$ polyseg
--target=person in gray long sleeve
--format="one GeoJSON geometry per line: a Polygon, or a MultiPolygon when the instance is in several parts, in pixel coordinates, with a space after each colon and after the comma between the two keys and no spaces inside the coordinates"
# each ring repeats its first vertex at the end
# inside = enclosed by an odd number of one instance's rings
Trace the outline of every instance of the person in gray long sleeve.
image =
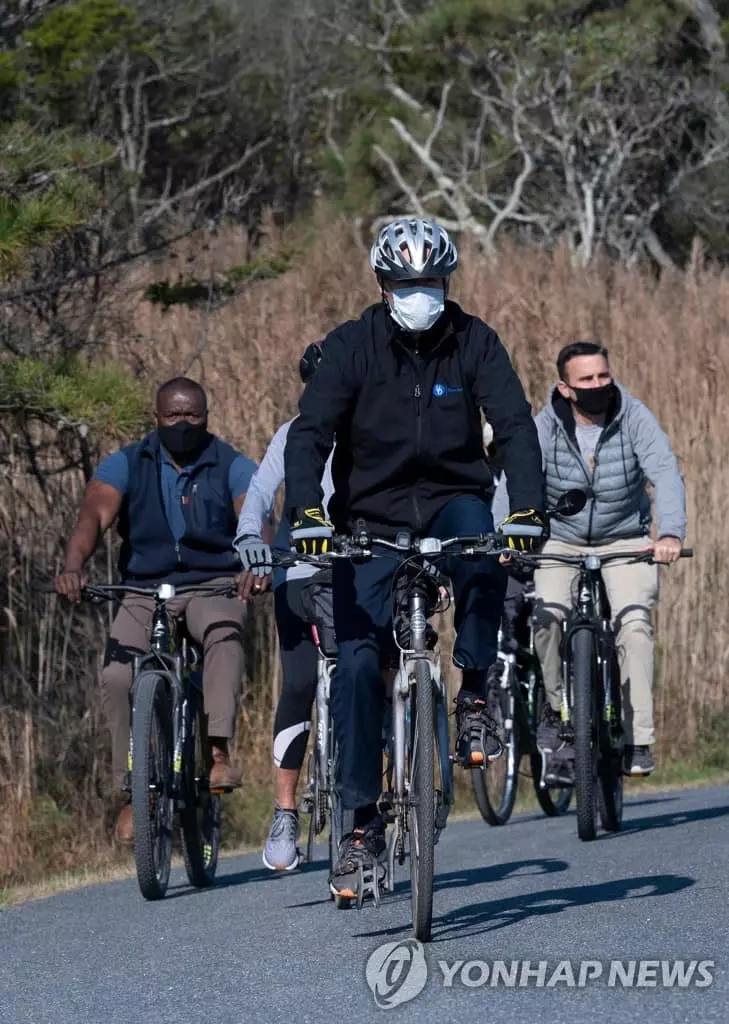
{"type": "MultiPolygon", "coordinates": [[[[642,542],[653,547],[656,562],[670,563],[678,559],[686,531],[685,487],[669,440],[649,409],[612,378],[606,348],[593,342],[577,342],[563,347],[556,362],[560,381],[552,388],[548,405],[535,418],[543,455],[548,505],[555,505],[560,495],[573,487],[585,490],[589,499],[579,515],[554,518],[544,553],[575,554],[595,547],[602,552],[636,549],[642,542]],[[656,541],[651,541],[653,511],[656,519],[656,541]],[[646,488],[648,483],[653,487],[653,509],[646,488]]],[[[650,775],[655,766],[651,748],[654,742],[652,686],[654,654],[652,610],[657,598],[658,572],[657,565],[615,563],[602,569],[615,628],[622,683],[625,738],[624,773],[634,776],[650,775]]],[[[574,752],[560,720],[561,664],[560,660],[561,622],[569,612],[576,569],[562,565],[543,566],[535,572],[535,641],[549,699],[536,738],[545,762],[545,782],[555,785],[572,780],[574,752]]],[[[508,511],[508,482],[503,476],[494,498],[493,512],[496,525],[508,511]]]]}
{"type": "MultiPolygon", "coordinates": [[[[298,866],[300,858],[298,847],[299,827],[296,805],[296,789],[305,754],[317,681],[317,655],[305,602],[307,587],[319,585],[321,574],[317,567],[302,563],[282,572],[272,573],[271,550],[265,538],[265,528],[272,520],[276,496],[284,480],[284,451],[292,420],[283,424],[276,432],[259,467],[251,479],[245,501],[240,512],[235,542],[245,575],[243,595],[263,593],[274,580],[274,602],[282,669],[282,687],[274,719],[273,754],[275,769],[275,805],[273,818],[262,856],[264,865],[272,871],[292,870],[298,866]]],[[[312,377],[321,358],[320,346],[309,345],[301,361],[300,372],[304,384],[312,377]]],[[[289,523],[283,516],[272,546],[289,552],[289,523]]],[[[326,465],[321,483],[325,509],[333,489],[330,458],[326,465]]],[[[330,587],[320,595],[328,596],[330,587]]]]}

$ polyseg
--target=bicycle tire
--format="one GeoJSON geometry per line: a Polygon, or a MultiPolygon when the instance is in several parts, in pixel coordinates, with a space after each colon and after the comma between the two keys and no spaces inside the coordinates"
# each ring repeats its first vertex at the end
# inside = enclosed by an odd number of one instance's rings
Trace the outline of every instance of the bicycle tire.
{"type": "Polygon", "coordinates": [[[577,826],[579,838],[583,841],[591,841],[596,837],[597,795],[596,777],[597,741],[594,708],[594,638],[591,629],[581,628],[573,632],[570,643],[572,686],[572,722],[574,730],[575,762],[575,789],[577,808],[577,826]]]}
{"type": "MultiPolygon", "coordinates": [[[[334,753],[331,763],[332,767],[332,777],[328,780],[329,828],[329,864],[330,874],[333,874],[339,855],[339,847],[343,837],[354,830],[354,810],[343,808],[335,776],[337,760],[336,747],[334,753]]],[[[347,908],[352,901],[347,897],[336,897],[330,891],[330,896],[335,902],[338,908],[347,908]]],[[[330,717],[330,729],[334,728],[330,717]]]]}
{"type": "MultiPolygon", "coordinates": [[[[319,772],[316,749],[308,757],[308,775],[307,792],[310,796],[309,821],[307,828],[306,848],[302,858],[303,863],[310,863],[313,855],[313,845],[315,837],[318,833],[319,815],[320,817],[321,787],[319,781],[319,772]]],[[[299,809],[301,812],[302,804],[299,809]]]]}
{"type": "Polygon", "coordinates": [[[541,787],[541,780],[543,764],[542,756],[536,748],[536,724],[540,721],[542,710],[546,696],[543,684],[540,679],[536,687],[535,694],[535,720],[532,724],[534,740],[530,760],[533,784],[536,796],[542,810],[548,817],[555,817],[563,815],[567,812],[572,799],[573,787],[541,787]]]}
{"type": "Polygon", "coordinates": [[[171,702],[167,681],[159,673],[145,672],[135,682],[132,727],[133,759],[131,777],[132,801],[134,829],[134,857],[140,891],[146,900],[163,899],[167,889],[171,865],[174,801],[169,792],[172,775],[172,735],[171,702]]]}
{"type": "Polygon", "coordinates": [[[208,741],[206,716],[200,700],[191,717],[184,765],[185,789],[185,806],[180,811],[180,830],[184,861],[188,879],[191,885],[197,888],[207,888],[214,884],[221,842],[221,795],[209,793],[208,780],[212,762],[208,741]]]}
{"type": "Polygon", "coordinates": [[[600,719],[599,809],[600,819],[604,831],[617,832],[622,829],[623,800],[622,745],[614,743],[613,723],[617,723],[617,730],[622,733],[622,721],[619,669],[613,653],[610,672],[610,686],[612,701],[612,722],[605,722],[601,714],[600,719]]]}
{"type": "Polygon", "coordinates": [[[409,814],[411,885],[411,899],[414,935],[420,942],[427,942],[431,939],[433,896],[435,838],[434,715],[434,699],[430,666],[426,660],[417,660],[415,667],[416,690],[414,708],[411,704],[411,761],[409,814]]]}
{"type": "Polygon", "coordinates": [[[521,756],[521,749],[518,725],[516,718],[516,683],[514,673],[510,670],[508,689],[499,688],[497,699],[489,701],[489,711],[497,723],[504,747],[504,753],[494,762],[471,770],[472,789],[477,806],[482,817],[487,824],[496,827],[506,825],[513,811],[518,787],[518,773],[521,756]]]}

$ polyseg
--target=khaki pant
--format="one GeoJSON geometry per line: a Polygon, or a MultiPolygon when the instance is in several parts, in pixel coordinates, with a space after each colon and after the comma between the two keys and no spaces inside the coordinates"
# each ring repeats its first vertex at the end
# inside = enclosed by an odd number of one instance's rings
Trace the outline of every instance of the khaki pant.
{"type": "MultiPolygon", "coordinates": [[[[194,640],[202,646],[204,653],[203,681],[205,710],[208,716],[208,732],[211,737],[233,737],[244,665],[242,640],[246,606],[235,597],[189,593],[175,598],[167,604],[173,617],[185,617],[187,629],[194,640]]],[[[103,705],[111,733],[112,751],[112,768],[116,780],[121,784],[126,769],[130,724],[129,692],[132,682],[134,655],[142,654],[148,649],[155,599],[129,594],[124,600],[114,620],[107,645],[101,679],[103,705]]],[[[211,580],[210,584],[224,585],[232,581],[225,579],[211,580]]]]}
{"type": "MultiPolygon", "coordinates": [[[[611,608],[621,675],[623,714],[626,744],[652,745],[655,741],[652,691],[654,646],[651,612],[657,598],[658,584],[658,566],[645,563],[622,563],[618,561],[602,567],[602,574],[611,608]]],[[[546,563],[535,572],[535,645],[541,664],[547,693],[552,706],[556,711],[560,706],[561,683],[561,624],[573,606],[579,567],[546,563]]],[[[602,553],[638,550],[646,543],[642,537],[587,547],[551,540],[545,544],[544,553],[577,554],[587,552],[602,553]]]]}

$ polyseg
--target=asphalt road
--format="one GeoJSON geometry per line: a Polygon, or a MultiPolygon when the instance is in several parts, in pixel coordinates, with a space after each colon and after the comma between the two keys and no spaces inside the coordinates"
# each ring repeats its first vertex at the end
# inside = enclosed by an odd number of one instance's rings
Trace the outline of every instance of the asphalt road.
{"type": "Polygon", "coordinates": [[[299,873],[271,877],[254,854],[220,863],[218,886],[202,893],[187,888],[178,870],[165,902],[144,903],[133,879],[95,886],[0,911],[0,1022],[10,1024],[202,1024],[396,1020],[447,1023],[468,1020],[519,1022],[705,1024],[729,1021],[729,790],[707,789],[658,795],[651,793],[626,805],[624,832],[586,845],[577,840],[574,815],[550,821],[538,814],[516,817],[506,828],[490,829],[479,821],[451,822],[438,847],[433,939],[423,956],[411,944],[391,952],[389,973],[374,975],[385,954],[374,950],[410,936],[409,877],[403,867],[396,892],[377,909],[337,911],[327,897],[325,856],[299,873]],[[381,1001],[414,995],[392,1009],[379,1009],[366,978],[366,963],[373,952],[369,975],[381,1001]],[[679,960],[690,975],[687,986],[666,985],[679,960]],[[454,961],[481,962],[453,970],[454,961]],[[398,977],[396,961],[406,959],[398,977]]]}

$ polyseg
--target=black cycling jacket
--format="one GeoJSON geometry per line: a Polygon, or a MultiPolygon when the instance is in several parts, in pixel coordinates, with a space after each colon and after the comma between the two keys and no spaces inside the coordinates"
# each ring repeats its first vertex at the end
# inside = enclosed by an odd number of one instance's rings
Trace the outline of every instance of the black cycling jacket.
{"type": "Polygon", "coordinates": [[[321,478],[336,435],[337,441],[332,468],[335,493],[329,503],[329,514],[338,532],[347,531],[354,519],[363,519],[372,531],[391,535],[400,528],[423,534],[446,503],[458,494],[491,495],[491,474],[483,450],[479,407],[492,425],[507,476],[512,510],[531,508],[544,511],[544,486],[541,449],[528,402],[506,351],[494,330],[450,301],[436,325],[416,342],[395,324],[382,302],[367,308],[359,320],[346,322],[333,330],[324,340],[322,361],[300,400],[300,413],[289,429],[285,454],[286,506],[293,523],[303,510],[322,504],[321,478]]]}

